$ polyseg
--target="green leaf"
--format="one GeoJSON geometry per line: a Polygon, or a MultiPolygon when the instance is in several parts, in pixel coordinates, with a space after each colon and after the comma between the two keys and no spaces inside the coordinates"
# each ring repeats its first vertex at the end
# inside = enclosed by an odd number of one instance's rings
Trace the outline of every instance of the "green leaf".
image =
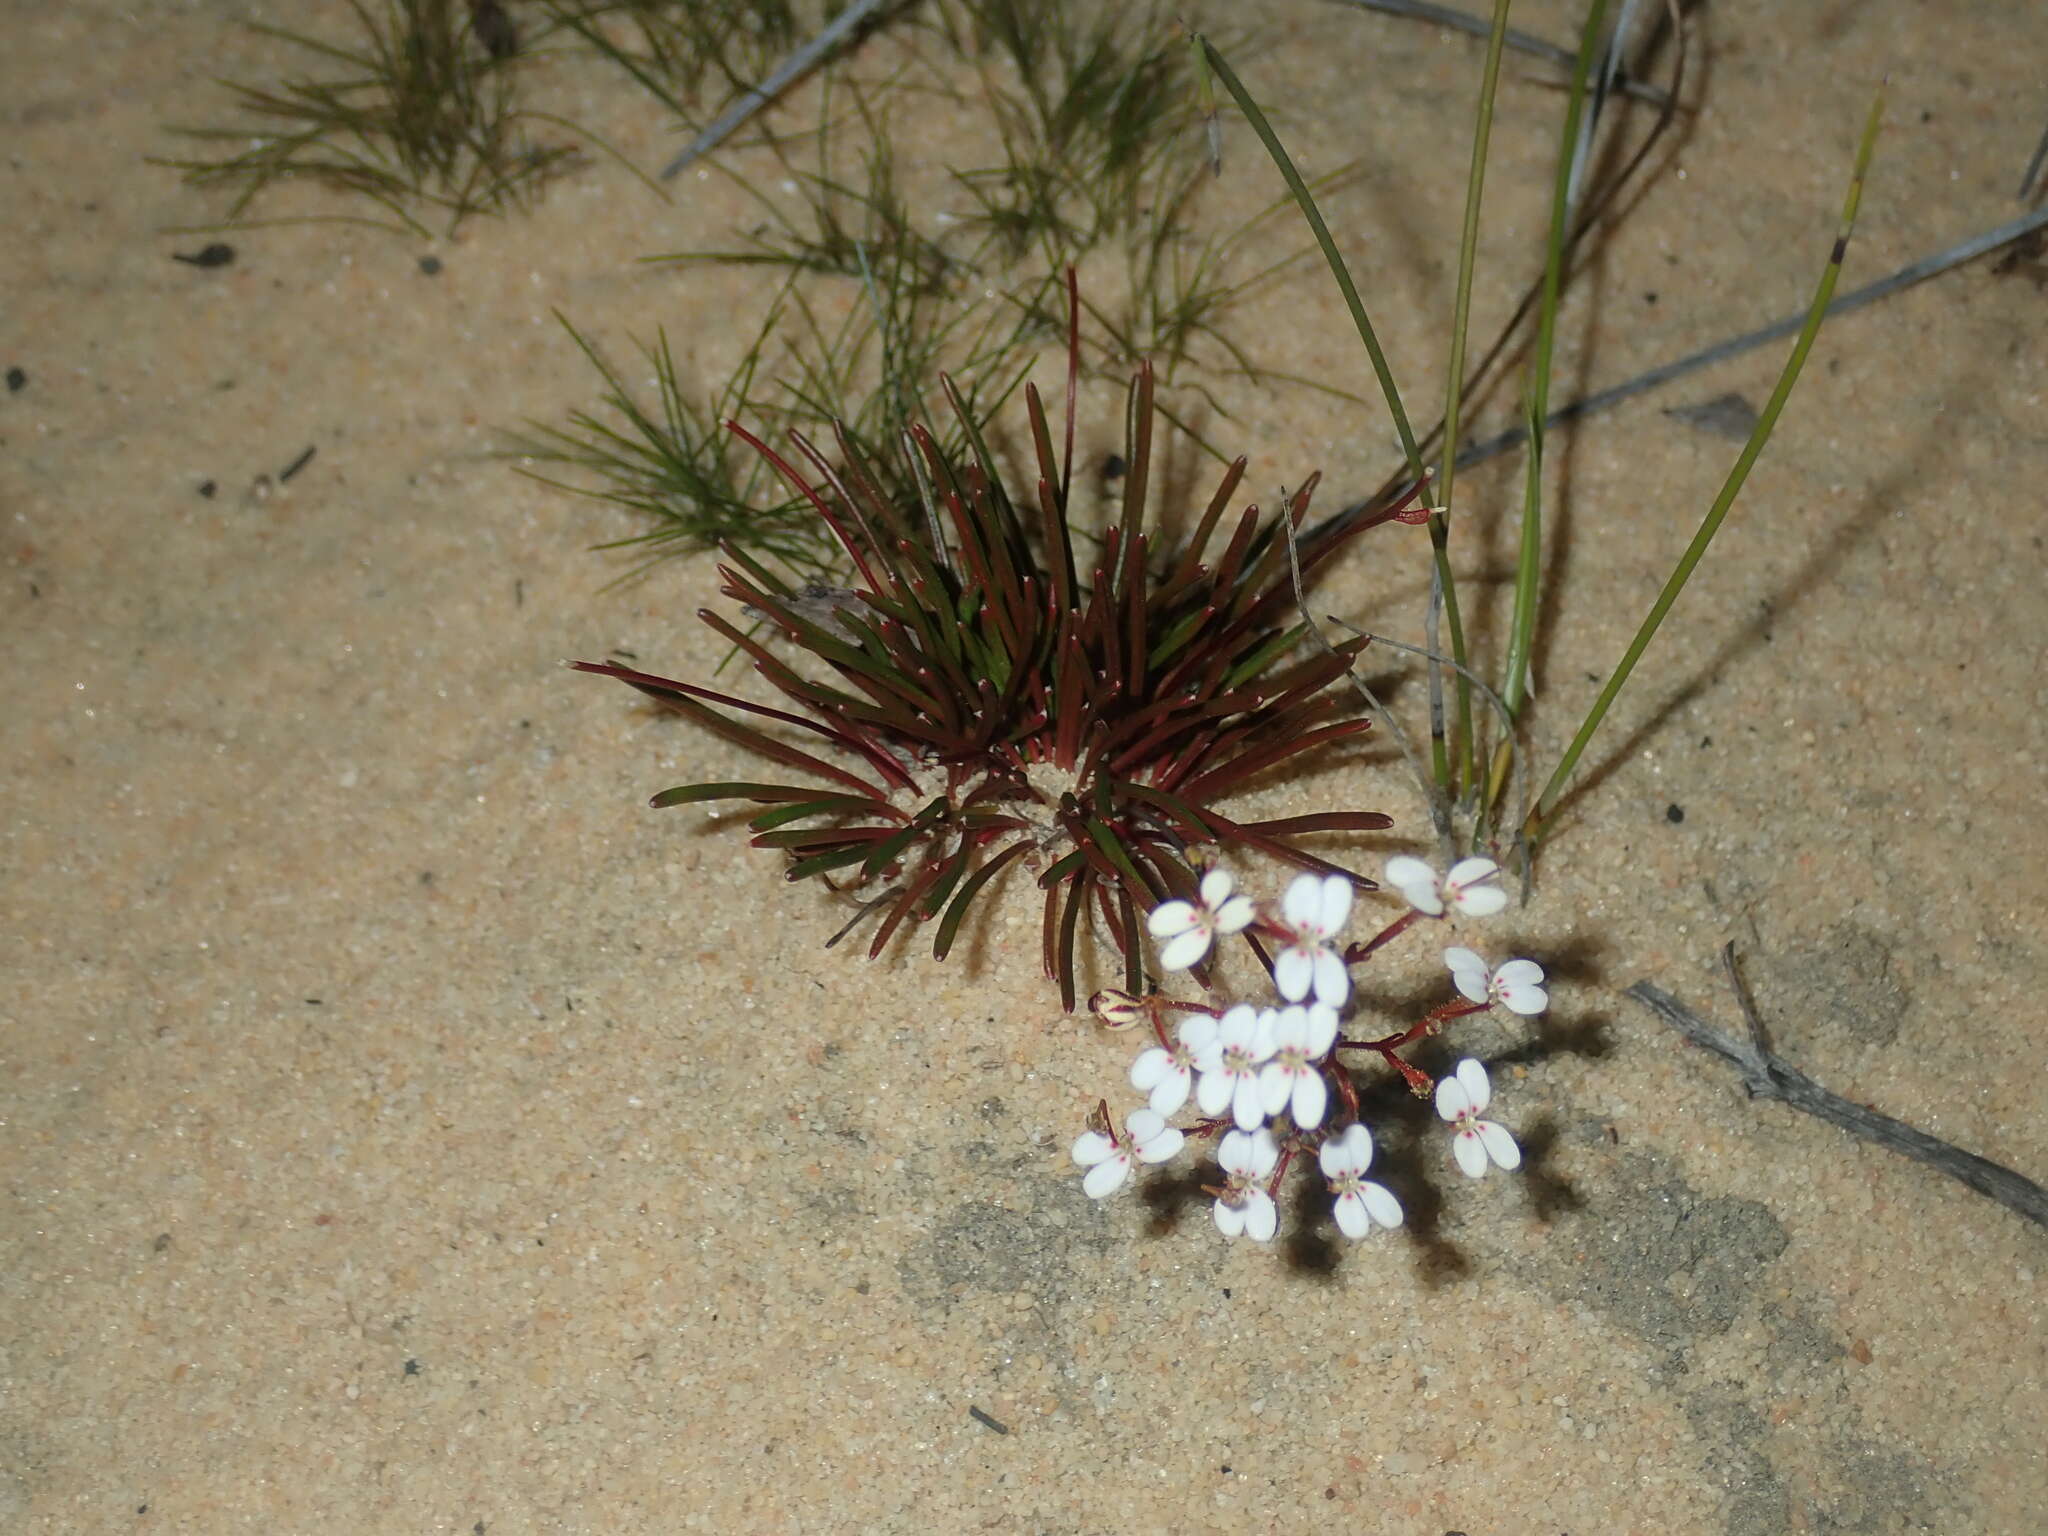
{"type": "Polygon", "coordinates": [[[756,832],[765,832],[792,822],[819,815],[866,811],[881,814],[885,808],[872,801],[852,796],[827,796],[761,813],[749,819],[748,826],[756,832]]]}
{"type": "Polygon", "coordinates": [[[974,898],[987,883],[1032,845],[1027,841],[1019,840],[985,863],[969,878],[952,901],[940,923],[935,939],[933,952],[935,960],[945,958],[974,898]]]}
{"type": "Polygon", "coordinates": [[[934,822],[942,817],[946,809],[946,800],[940,796],[924,806],[908,824],[876,845],[863,864],[862,879],[873,878],[915,840],[929,832],[934,822]]]}
{"type": "Polygon", "coordinates": [[[852,848],[799,860],[791,865],[785,876],[788,881],[793,882],[860,862],[866,858],[869,850],[866,843],[852,848]]]}
{"type": "MultiPolygon", "coordinates": [[[[678,805],[726,800],[747,800],[759,803],[775,803],[804,800],[817,794],[816,786],[803,787],[727,781],[681,786],[666,790],[652,797],[650,805],[656,809],[678,805]]],[[[860,796],[838,797],[855,804],[870,803],[860,796]]]]}

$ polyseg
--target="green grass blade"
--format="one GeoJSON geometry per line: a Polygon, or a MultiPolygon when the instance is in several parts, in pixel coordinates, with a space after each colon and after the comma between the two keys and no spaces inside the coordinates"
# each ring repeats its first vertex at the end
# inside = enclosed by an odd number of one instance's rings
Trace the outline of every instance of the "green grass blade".
{"type": "Polygon", "coordinates": [[[1507,655],[1501,692],[1510,712],[1518,715],[1525,696],[1541,578],[1543,423],[1547,417],[1556,325],[1570,217],[1571,180],[1590,75],[1599,51],[1598,42],[1606,11],[1606,0],[1594,0],[1588,11],[1572,76],[1553,187],[1544,273],[1526,404],[1530,435],[1527,454],[1523,514],[1507,655]]]}
{"type": "Polygon", "coordinates": [[[1864,128],[1835,241],[1804,323],[1778,382],[1718,496],[1546,784],[1523,830],[1531,846],[1536,843],[1579,759],[1711,543],[1772,432],[1817,337],[1841,273],[1882,118],[1884,94],[1882,86],[1875,96],[1864,128]]]}
{"type": "Polygon", "coordinates": [[[1205,38],[1200,43],[1209,68],[1228,90],[1262,142],[1288,186],[1332,272],[1379,381],[1413,476],[1420,481],[1426,470],[1391,370],[1355,285],[1311,193],[1272,126],[1230,66],[1205,38]]]}
{"type": "MultiPolygon", "coordinates": [[[[1496,0],[1480,89],[1468,176],[1449,352],[1439,503],[1444,511],[1428,523],[1434,561],[1453,660],[1461,667],[1469,665],[1457,592],[1448,557],[1449,519],[1454,502],[1457,453],[1461,430],[1465,362],[1485,171],[1511,0],[1496,0]]],[[[1458,755],[1458,785],[1469,790],[1476,774],[1473,708],[1469,682],[1460,673],[1455,679],[1458,755]]],[[[1439,729],[1433,741],[1433,768],[1439,788],[1449,792],[1452,780],[1449,757],[1439,729]]],[[[1432,700],[1440,697],[1439,669],[1431,662],[1432,700]]]]}

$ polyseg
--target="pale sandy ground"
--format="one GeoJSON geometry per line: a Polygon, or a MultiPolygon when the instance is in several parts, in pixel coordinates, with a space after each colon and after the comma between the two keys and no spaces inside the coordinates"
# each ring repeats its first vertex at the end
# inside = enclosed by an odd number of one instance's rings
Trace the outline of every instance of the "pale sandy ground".
{"type": "MultiPolygon", "coordinates": [[[[1529,1169],[1467,1185],[1426,1115],[1388,1128],[1411,1228],[1340,1253],[1312,1205],[1284,1252],[1222,1244],[1200,1205],[1089,1204],[1065,1156],[1088,1104],[1119,1092],[1127,1045],[1060,1016],[1036,970],[1033,903],[1016,889],[965,965],[822,951],[839,910],[651,791],[739,768],[738,756],[555,663],[621,646],[685,676],[715,658],[688,615],[714,588],[701,559],[621,590],[585,544],[618,528],[490,460],[497,429],[589,403],[593,380],[548,315],[559,306],[618,353],[659,322],[715,378],[764,292],[746,275],[647,271],[631,257],[717,239],[741,213],[728,191],[688,179],[668,209],[606,167],[560,185],[530,219],[477,222],[441,246],[330,226],[243,233],[225,270],[173,263],[208,204],[141,158],[215,104],[206,77],[278,57],[228,30],[234,6],[7,5],[4,356],[26,383],[0,400],[7,674],[0,1145],[0,1528],[10,1532],[750,1532],[2031,1533],[2048,1517],[2042,1231],[1932,1173],[1744,1095],[1620,993],[1648,976],[1732,1024],[1715,953],[1735,938],[1788,1053],[1837,1088],[2039,1177],[2048,1174],[2042,1083],[2042,485],[2048,481],[2040,280],[1974,266],[1833,328],[1740,510],[1585,774],[1530,907],[1492,935],[1552,961],[1556,1004],[1545,1030],[1475,1029],[1529,1169]],[[268,500],[250,493],[311,444],[318,457],[268,500]]],[[[1567,316],[1561,391],[1612,380],[1801,305],[1825,251],[1870,83],[1892,71],[1888,130],[1850,283],[2002,220],[2041,119],[2048,25],[2035,3],[1772,5],[1709,6],[1694,53],[1701,114],[1567,316]]],[[[1437,376],[1475,48],[1426,28],[1275,0],[1262,82],[1311,168],[1363,155],[1369,174],[1336,208],[1405,380],[1437,376]]],[[[1535,737],[1547,763],[1719,482],[1735,445],[1665,413],[1775,378],[1775,348],[1633,404],[1557,441],[1562,515],[1535,737]]],[[[1336,501],[1390,464],[1381,421],[1282,391],[1222,424],[1266,488],[1321,463],[1336,501]]],[[[1503,102],[1485,326],[1499,317],[1536,233],[1558,98],[1518,65],[1503,102]]],[[[1308,272],[1245,318],[1270,360],[1364,391],[1369,381],[1320,275],[1308,272]]],[[[1412,530],[1391,530],[1331,588],[1341,612],[1413,634],[1422,569],[1412,530]]],[[[1416,800],[1380,751],[1278,799],[1386,805],[1402,825],[1355,856],[1423,846],[1416,800]]],[[[1467,578],[1502,569],[1516,469],[1465,480],[1467,578]]],[[[589,74],[568,101],[649,162],[669,143],[656,114],[589,74]]],[[[1274,194],[1241,130],[1230,148],[1247,207],[1274,194]]],[[[1529,5],[1517,20],[1564,37],[1564,7],[1529,5]]]]}

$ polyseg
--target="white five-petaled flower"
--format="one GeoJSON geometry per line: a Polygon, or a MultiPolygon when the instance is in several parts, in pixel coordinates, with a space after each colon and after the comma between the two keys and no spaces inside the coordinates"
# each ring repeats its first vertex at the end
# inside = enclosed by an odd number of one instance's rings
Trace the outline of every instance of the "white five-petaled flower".
{"type": "Polygon", "coordinates": [[[1384,1186],[1363,1178],[1373,1157],[1371,1134],[1363,1124],[1353,1123],[1342,1136],[1326,1139],[1319,1151],[1319,1161],[1330,1191],[1336,1195],[1335,1215],[1338,1226],[1346,1236],[1357,1240],[1369,1235],[1375,1223],[1390,1229],[1400,1225],[1404,1217],[1396,1197],[1384,1186]]]}
{"type": "Polygon", "coordinates": [[[1218,935],[1233,935],[1251,924],[1256,912],[1249,897],[1235,893],[1231,876],[1219,868],[1204,873],[1199,886],[1199,901],[1170,900],[1154,908],[1148,916],[1148,930],[1159,943],[1160,967],[1168,971],[1187,970],[1202,961],[1218,935]]]}
{"type": "Polygon", "coordinates": [[[1548,996],[1543,986],[1544,972],[1539,963],[1526,959],[1511,959],[1490,972],[1484,959],[1474,951],[1459,946],[1444,950],[1444,959],[1459,992],[1472,1002],[1486,1004],[1497,1003],[1522,1016],[1542,1013],[1547,1006],[1548,996]]]}
{"type": "Polygon", "coordinates": [[[1454,1126],[1453,1153],[1460,1168],[1468,1177],[1477,1178],[1484,1174],[1490,1162],[1507,1171],[1520,1166],[1520,1150],[1510,1134],[1501,1124],[1479,1118],[1490,1102],[1490,1084],[1484,1066],[1469,1057],[1459,1063],[1454,1075],[1439,1080],[1436,1090],[1436,1104],[1439,1115],[1454,1126]]]}
{"type": "Polygon", "coordinates": [[[1254,1132],[1233,1131],[1226,1133],[1218,1150],[1218,1161],[1227,1176],[1227,1185],[1213,1207],[1216,1224],[1226,1237],[1246,1235],[1261,1243],[1270,1241],[1277,1232],[1277,1207],[1265,1186],[1278,1162],[1279,1148],[1271,1133],[1262,1128],[1254,1132]]]}
{"type": "Polygon", "coordinates": [[[1274,977],[1280,994],[1289,1002],[1301,1003],[1311,995],[1332,1008],[1341,1007],[1349,998],[1350,986],[1348,970],[1332,943],[1347,921],[1354,891],[1350,881],[1339,875],[1320,876],[1306,872],[1291,882],[1283,898],[1284,924],[1292,941],[1276,955],[1274,977]]]}
{"type": "Polygon", "coordinates": [[[1500,867],[1491,858],[1471,857],[1454,864],[1447,875],[1440,879],[1431,865],[1418,858],[1404,855],[1389,859],[1385,868],[1388,879],[1416,911],[1431,917],[1444,916],[1447,906],[1460,915],[1477,917],[1496,914],[1507,906],[1508,896],[1500,884],[1500,867]]]}
{"type": "Polygon", "coordinates": [[[1127,1118],[1125,1135],[1120,1141],[1093,1129],[1083,1133],[1072,1146],[1073,1161],[1087,1169],[1083,1188],[1090,1198],[1101,1199],[1116,1191],[1127,1179],[1134,1162],[1160,1163],[1173,1157],[1183,1146],[1184,1134],[1151,1109],[1138,1109],[1127,1118]]]}
{"type": "Polygon", "coordinates": [[[1299,1128],[1311,1131],[1321,1124],[1327,1103],[1327,1088],[1320,1066],[1336,1039],[1338,1021],[1335,1009],[1319,1002],[1307,1006],[1293,1005],[1278,1011],[1273,1027],[1274,1056],[1260,1069],[1261,1106],[1268,1117],[1287,1110],[1299,1128]]]}
{"type": "Polygon", "coordinates": [[[1203,1043],[1193,1048],[1194,1064],[1201,1075],[1195,1089],[1198,1106],[1206,1116],[1220,1116],[1227,1108],[1239,1129],[1248,1133],[1262,1126],[1264,1117],[1259,1081],[1260,1070],[1274,1052],[1272,1010],[1257,1010],[1248,1004],[1237,1004],[1215,1021],[1215,1034],[1202,1033],[1203,1043]]]}
{"type": "Polygon", "coordinates": [[[1176,1046],[1154,1046],[1141,1053],[1130,1068],[1130,1080],[1134,1088],[1149,1095],[1149,1108],[1163,1116],[1172,1116],[1185,1104],[1189,1096],[1198,1054],[1218,1039],[1218,1020],[1206,1015],[1193,1015],[1182,1021],[1176,1046]]]}

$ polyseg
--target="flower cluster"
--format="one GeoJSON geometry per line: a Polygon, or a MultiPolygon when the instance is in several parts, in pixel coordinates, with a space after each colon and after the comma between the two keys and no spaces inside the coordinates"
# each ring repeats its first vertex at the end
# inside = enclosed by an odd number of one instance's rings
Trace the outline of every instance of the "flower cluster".
{"type": "Polygon", "coordinates": [[[1277,910],[1252,901],[1221,868],[1205,871],[1193,898],[1167,901],[1151,911],[1147,925],[1164,972],[1185,972],[1202,964],[1219,938],[1236,934],[1271,941],[1275,1006],[1225,1006],[1107,990],[1092,999],[1096,1014],[1113,1029],[1149,1022],[1155,1039],[1131,1065],[1130,1083],[1148,1099],[1117,1131],[1103,1103],[1072,1150],[1090,1197],[1103,1198],[1124,1185],[1135,1163],[1164,1163],[1193,1139],[1217,1136],[1214,1219],[1224,1235],[1268,1242],[1278,1233],[1277,1193],[1293,1158],[1314,1153],[1331,1196],[1338,1229],[1353,1240],[1402,1223],[1402,1209],[1391,1190],[1367,1178],[1375,1149],[1343,1051],[1374,1053],[1420,1094],[1433,1094],[1438,1113],[1452,1130],[1452,1158],[1467,1177],[1519,1166],[1521,1152],[1507,1128],[1485,1116],[1493,1091],[1484,1065],[1468,1057],[1438,1082],[1397,1053],[1405,1046],[1439,1032],[1450,1020],[1500,1007],[1522,1016],[1540,1013],[1549,1003],[1540,965],[1513,958],[1495,968],[1469,947],[1448,947],[1443,956],[1460,999],[1440,1004],[1415,1024],[1377,1037],[1345,1033],[1346,1013],[1353,1003],[1350,969],[1423,918],[1491,916],[1508,903],[1497,863],[1484,857],[1462,860],[1442,877],[1420,859],[1390,859],[1386,879],[1410,907],[1371,940],[1343,947],[1340,937],[1352,910],[1353,884],[1339,875],[1302,874],[1289,885],[1277,910]],[[1192,1099],[1200,1119],[1184,1130],[1169,1123],[1192,1099]],[[1168,1015],[1183,1015],[1169,1032],[1168,1015]]]}

